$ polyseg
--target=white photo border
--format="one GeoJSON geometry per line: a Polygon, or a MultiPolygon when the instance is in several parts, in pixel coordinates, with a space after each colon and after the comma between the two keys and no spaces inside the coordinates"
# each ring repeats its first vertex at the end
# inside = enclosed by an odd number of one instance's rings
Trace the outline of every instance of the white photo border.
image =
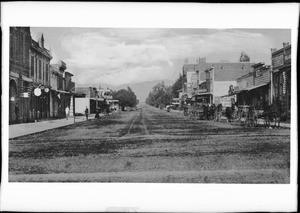
{"type": "Polygon", "coordinates": [[[297,161],[298,157],[297,136],[297,111],[296,64],[298,32],[299,4],[293,3],[261,4],[217,4],[183,3],[144,3],[66,2],[7,2],[1,4],[2,38],[2,123],[2,162],[1,211],[149,211],[183,211],[187,212],[194,211],[210,212],[255,211],[297,211],[297,161]],[[9,26],[52,27],[83,27],[128,28],[263,28],[292,29],[292,98],[291,102],[292,108],[291,147],[291,169],[290,184],[180,184],[112,183],[8,183],[8,105],[9,45],[9,26]]]}

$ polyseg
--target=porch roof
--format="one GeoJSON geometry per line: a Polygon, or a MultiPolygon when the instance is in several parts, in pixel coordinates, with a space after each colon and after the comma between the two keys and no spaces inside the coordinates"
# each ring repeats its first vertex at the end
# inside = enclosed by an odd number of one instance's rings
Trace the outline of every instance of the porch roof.
{"type": "Polygon", "coordinates": [[[267,85],[269,84],[267,83],[263,84],[254,86],[251,87],[246,89],[248,91],[256,89],[267,85]]]}

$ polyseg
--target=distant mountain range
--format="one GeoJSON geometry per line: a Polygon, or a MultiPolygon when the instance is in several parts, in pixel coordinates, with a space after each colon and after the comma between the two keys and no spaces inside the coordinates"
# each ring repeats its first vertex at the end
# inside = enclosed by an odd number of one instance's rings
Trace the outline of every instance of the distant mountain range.
{"type": "Polygon", "coordinates": [[[165,85],[169,86],[173,85],[175,81],[170,81],[172,80],[165,79],[165,80],[158,81],[160,80],[152,81],[150,81],[138,83],[133,83],[125,84],[118,86],[113,86],[108,84],[100,83],[101,88],[107,89],[108,88],[116,91],[122,89],[127,89],[127,86],[129,86],[136,95],[138,100],[141,102],[139,103],[145,102],[150,92],[154,86],[163,81],[165,82],[165,85]]]}

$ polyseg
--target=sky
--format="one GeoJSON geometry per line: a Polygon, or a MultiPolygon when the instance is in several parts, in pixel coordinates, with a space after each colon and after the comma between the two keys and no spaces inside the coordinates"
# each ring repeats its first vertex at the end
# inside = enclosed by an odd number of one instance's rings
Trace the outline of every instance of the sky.
{"type": "Polygon", "coordinates": [[[155,80],[165,80],[163,79],[175,80],[181,71],[185,58],[201,58],[205,57],[207,62],[217,62],[224,61],[237,62],[242,51],[246,52],[252,62],[264,62],[270,65],[270,48],[281,48],[283,42],[291,42],[291,31],[288,29],[207,29],[159,28],[71,28],[39,27],[31,27],[31,35],[33,39],[37,41],[39,36],[43,33],[45,41],[45,47],[51,50],[53,58],[50,63],[55,63],[62,59],[67,65],[67,70],[73,74],[73,80],[77,85],[86,86],[90,85],[95,86],[103,83],[118,86],[124,84],[129,84],[155,80]]]}

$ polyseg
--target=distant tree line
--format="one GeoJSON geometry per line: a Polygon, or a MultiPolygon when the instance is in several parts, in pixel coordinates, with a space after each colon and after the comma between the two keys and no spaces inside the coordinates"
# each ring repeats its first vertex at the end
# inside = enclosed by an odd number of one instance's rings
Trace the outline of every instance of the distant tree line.
{"type": "Polygon", "coordinates": [[[163,80],[162,82],[161,82],[154,86],[148,96],[146,100],[146,103],[152,106],[163,108],[164,107],[167,105],[171,104],[173,99],[174,98],[179,96],[179,93],[182,88],[183,80],[184,82],[184,77],[180,74],[179,78],[178,78],[172,86],[166,86],[163,80]]]}

